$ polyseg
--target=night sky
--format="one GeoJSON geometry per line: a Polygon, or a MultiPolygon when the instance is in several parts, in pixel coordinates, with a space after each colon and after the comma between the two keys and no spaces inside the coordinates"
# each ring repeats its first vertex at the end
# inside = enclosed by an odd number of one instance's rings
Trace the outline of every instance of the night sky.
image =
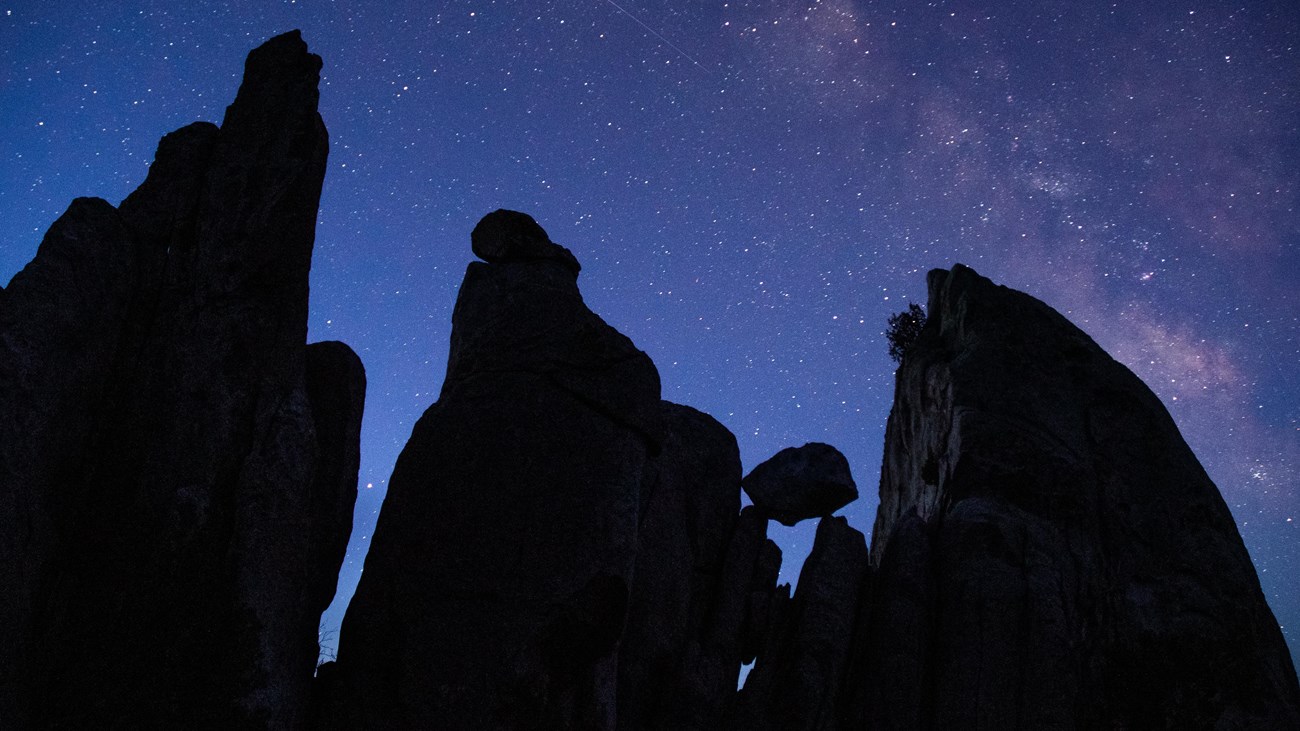
{"type": "MultiPolygon", "coordinates": [[[[846,453],[864,497],[843,511],[860,531],[870,532],[894,371],[882,333],[887,315],[925,298],[924,272],[959,262],[1054,305],[1145,380],[1162,399],[1230,506],[1295,656],[1300,650],[1300,5],[1278,3],[914,2],[700,2],[681,0],[563,0],[552,2],[0,2],[0,283],[31,259],[44,232],[76,196],[100,196],[116,204],[144,179],[159,137],[198,118],[218,122],[237,89],[246,52],[271,36],[297,27],[324,63],[320,110],[332,138],[312,273],[310,339],[343,339],[361,355],[369,375],[357,519],[337,598],[323,625],[334,632],[355,586],[393,464],[416,419],[437,396],[445,366],[452,306],[470,253],[468,232],[482,215],[500,206],[529,212],[584,264],[579,284],[589,305],[655,359],[666,398],[710,412],[737,435],[746,471],[782,447],[824,440],[846,453]]],[[[782,579],[795,581],[815,526],[771,529],[787,554],[782,579]]]]}

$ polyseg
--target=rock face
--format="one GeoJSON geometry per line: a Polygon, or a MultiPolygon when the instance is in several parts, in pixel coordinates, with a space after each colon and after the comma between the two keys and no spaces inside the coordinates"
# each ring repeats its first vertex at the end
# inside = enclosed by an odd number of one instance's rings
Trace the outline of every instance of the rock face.
{"type": "Polygon", "coordinates": [[[1300,700],[1294,668],[1231,515],[1159,401],[1137,378],[1056,312],[1031,297],[993,284],[964,266],[930,272],[929,322],[903,360],[889,419],[871,561],[876,570],[870,610],[862,620],[865,671],[852,680],[854,723],[891,728],[1300,728],[1300,700]]]}
{"type": "Polygon", "coordinates": [[[470,264],[455,312],[450,360],[442,394],[417,425],[397,465],[362,581],[344,624],[339,663],[321,676],[319,693],[333,704],[320,717],[346,728],[744,729],[1209,727],[1288,727],[1297,713],[1294,670],[1226,508],[1157,401],[1141,383],[1059,315],[1025,295],[994,286],[964,267],[932,274],[931,321],[904,359],[889,425],[873,548],[842,518],[823,517],[794,597],[777,585],[781,552],[765,536],[769,515],[789,521],[832,512],[857,494],[842,455],[824,444],[783,451],[743,480],[756,504],[736,515],[740,482],[736,440],[708,415],[659,400],[657,376],[647,357],[582,304],[570,255],[525,215],[498,210],[475,228],[473,248],[491,262],[470,264]],[[756,661],[741,693],[735,691],[740,663],[756,661]]]}
{"type": "Polygon", "coordinates": [[[305,345],[308,273],[327,150],[326,131],[316,111],[320,63],[295,32],[272,39],[249,55],[243,84],[221,127],[197,123],[164,137],[146,181],[117,208],[99,199],[77,199],[48,232],[35,259],[0,293],[0,470],[0,667],[0,717],[7,728],[290,726],[303,722],[315,662],[318,617],[332,597],[350,527],[356,480],[364,375],[358,358],[341,343],[305,345]]]}
{"type": "Polygon", "coordinates": [[[275,38],[249,55],[244,82],[221,127],[197,123],[164,137],[147,180],[119,206],[78,198],[48,232],[34,261],[0,292],[0,670],[0,725],[6,729],[85,728],[591,729],[595,731],[1128,728],[1300,728],[1300,694],[1291,660],[1226,506],[1150,390],[1062,317],[1032,297],[997,286],[964,267],[930,273],[930,319],[903,359],[889,421],[873,545],[834,512],[858,496],[844,456],[823,443],[784,450],[742,478],[736,439],[711,416],[663,400],[651,360],[585,306],[576,283],[581,265],[527,214],[496,210],[471,232],[474,253],[455,309],[448,370],[439,399],[421,418],[397,463],[360,584],[343,624],[339,657],[313,677],[318,616],[331,599],[351,527],[365,374],[354,353],[341,343],[306,344],[307,278],[328,141],[316,109],[319,66],[296,32],[275,38]],[[823,515],[795,592],[778,583],[782,552],[766,535],[770,517],[789,524],[823,515]],[[741,693],[736,690],[741,663],[755,663],[741,693]],[[755,504],[739,511],[741,486],[755,504]]]}
{"type": "MultiPolygon", "coordinates": [[[[470,263],[455,309],[448,370],[439,399],[420,419],[394,471],[361,581],[342,627],[338,662],[339,718],[363,728],[614,728],[617,697],[618,643],[627,617],[643,489],[654,480],[649,462],[664,444],[658,374],[648,357],[586,307],[576,286],[576,271],[561,258],[513,255],[510,247],[492,247],[494,263],[470,263]]],[[[479,226],[506,240],[539,240],[546,235],[526,215],[496,213],[479,226]]],[[[707,538],[713,526],[699,525],[695,537],[707,538]]],[[[695,532],[690,526],[672,525],[665,530],[695,532]]],[[[702,546],[702,563],[714,561],[702,546]]]]}
{"type": "Polygon", "coordinates": [[[820,443],[808,443],[801,447],[784,449],[756,467],[743,480],[742,487],[754,503],[771,517],[788,526],[792,526],[801,520],[829,515],[858,498],[858,491],[851,475],[847,460],[835,447],[820,443]]]}
{"type": "Polygon", "coordinates": [[[651,464],[653,477],[643,490],[629,611],[619,650],[618,697],[618,729],[686,728],[709,713],[709,702],[723,696],[701,674],[700,664],[709,650],[705,638],[718,597],[727,551],[739,509],[740,457],[734,436],[711,417],[688,407],[663,402],[667,438],[661,453],[651,464]]]}
{"type": "MultiPolygon", "coordinates": [[[[732,529],[720,571],[711,586],[698,572],[693,576],[690,612],[671,611],[683,603],[675,594],[653,595],[642,589],[638,597],[647,606],[639,607],[634,603],[620,653],[619,724],[620,729],[655,729],[661,731],[712,731],[723,727],[733,708],[741,664],[753,662],[758,647],[769,642],[776,605],[788,598],[788,586],[777,587],[782,552],[766,535],[768,519],[751,506],[742,510],[732,529]],[[666,642],[660,637],[684,638],[684,642],[666,642]]],[[[669,592],[662,577],[669,564],[661,558],[643,558],[639,551],[638,568],[648,563],[663,567],[648,578],[669,592]]],[[[642,541],[642,552],[654,546],[648,541],[642,541]]],[[[732,498],[738,501],[738,493],[733,482],[732,498]]],[[[638,572],[636,582],[648,581],[638,572]]]]}
{"type": "MultiPolygon", "coordinates": [[[[726,684],[728,707],[739,675],[739,664],[751,664],[776,633],[779,626],[780,606],[789,600],[789,585],[777,586],[782,562],[782,551],[766,534],[768,520],[759,509],[749,506],[742,510],[727,555],[718,605],[714,615],[714,625],[710,634],[713,645],[721,651],[716,653],[730,664],[726,684]]],[[[718,728],[721,724],[716,720],[703,728],[718,728]]]]}
{"type": "Polygon", "coordinates": [[[843,518],[827,517],[820,520],[813,548],[801,571],[798,587],[788,612],[771,634],[772,650],[758,658],[741,692],[730,728],[781,731],[831,731],[838,728],[841,711],[841,691],[849,661],[862,586],[867,573],[868,553],[864,537],[843,518]]]}
{"type": "Polygon", "coordinates": [[[660,401],[658,374],[648,357],[586,307],[577,288],[578,263],[526,214],[499,210],[485,217],[471,234],[473,249],[489,262],[470,264],[455,308],[448,371],[439,400],[423,415],[397,463],[358,590],[344,620],[338,661],[321,680],[321,696],[333,700],[321,716],[342,728],[698,730],[719,728],[730,707],[743,654],[764,642],[781,553],[766,537],[767,519],[754,509],[739,513],[741,468],[736,440],[719,422],[691,408],[660,401]]]}

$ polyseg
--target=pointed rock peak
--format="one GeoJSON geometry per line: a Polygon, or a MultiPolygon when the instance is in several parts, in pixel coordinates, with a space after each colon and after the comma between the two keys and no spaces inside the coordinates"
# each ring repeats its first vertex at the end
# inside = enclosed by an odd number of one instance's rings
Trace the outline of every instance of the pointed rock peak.
{"type": "Polygon", "coordinates": [[[292,129],[295,125],[290,120],[300,114],[316,114],[319,97],[319,74],[322,67],[322,59],[309,51],[299,32],[295,30],[272,38],[250,52],[245,63],[243,80],[234,101],[227,109],[223,129],[238,121],[274,128],[292,129]]]}
{"type": "Polygon", "coordinates": [[[967,266],[957,263],[950,270],[934,269],[927,274],[928,302],[926,332],[940,336],[944,348],[952,352],[974,348],[994,348],[1005,360],[1010,352],[1027,352],[1039,360],[1048,352],[1072,359],[1087,359],[1106,356],[1090,336],[1055,310],[1030,295],[996,283],[967,266]]]}
{"type": "Polygon", "coordinates": [[[332,598],[349,536],[355,500],[365,373],[355,354],[341,344],[306,346],[310,261],[329,144],[316,106],[319,63],[295,32],[270,41],[250,54],[243,85],[222,126],[194,123],[163,138],[145,182],[116,209],[100,199],[77,199],[47,234],[33,262],[10,284],[0,316],[0,512],[0,628],[0,726],[7,728],[111,727],[124,718],[141,728],[306,728],[320,616],[332,598]]]}
{"type": "Polygon", "coordinates": [[[930,291],[934,291],[942,287],[948,280],[950,276],[965,276],[972,275],[976,277],[981,277],[976,271],[965,265],[960,263],[954,263],[953,268],[949,269],[938,268],[930,270],[927,274],[927,286],[930,291]]]}
{"type": "Polygon", "coordinates": [[[1007,289],[996,284],[970,267],[960,263],[954,263],[951,269],[936,268],[928,272],[926,281],[928,290],[931,295],[950,291],[957,292],[983,288],[991,288],[1007,289]]]}
{"type": "Polygon", "coordinates": [[[858,498],[858,492],[846,459],[835,447],[821,443],[809,443],[799,447],[786,448],[753,469],[742,481],[742,487],[757,507],[773,518],[790,527],[804,519],[829,515],[858,498]]]}
{"type": "Polygon", "coordinates": [[[529,214],[503,209],[498,209],[482,218],[471,233],[472,250],[476,256],[490,263],[518,261],[556,260],[572,271],[576,275],[581,269],[579,262],[568,249],[552,242],[544,229],[529,214]]]}
{"type": "MultiPolygon", "coordinates": [[[[245,83],[251,80],[270,78],[294,78],[309,74],[314,77],[322,68],[322,58],[309,52],[299,30],[293,30],[271,38],[249,53],[245,65],[245,83]]],[[[317,81],[313,77],[312,84],[317,81]]]]}
{"type": "Polygon", "coordinates": [[[945,321],[945,315],[963,317],[965,312],[956,312],[952,307],[944,305],[961,300],[963,295],[969,296],[985,287],[994,288],[995,284],[971,268],[956,262],[951,269],[934,269],[928,272],[926,280],[928,293],[927,310],[927,319],[933,323],[933,329],[940,329],[945,321]]]}

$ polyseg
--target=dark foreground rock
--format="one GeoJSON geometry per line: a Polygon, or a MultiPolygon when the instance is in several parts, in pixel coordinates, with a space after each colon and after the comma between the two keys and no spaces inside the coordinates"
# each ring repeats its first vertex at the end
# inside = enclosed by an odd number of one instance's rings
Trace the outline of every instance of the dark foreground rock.
{"type": "Polygon", "coordinates": [[[490,263],[509,261],[551,260],[560,262],[577,274],[581,269],[579,262],[568,249],[552,242],[542,227],[529,214],[503,209],[499,209],[482,218],[471,233],[471,246],[475,255],[490,263]]]}
{"type": "Polygon", "coordinates": [[[705,639],[719,595],[727,551],[740,506],[741,463],[734,435],[710,416],[685,406],[663,402],[667,438],[660,456],[650,465],[652,477],[642,491],[637,545],[629,611],[619,651],[618,694],[618,728],[624,730],[690,728],[735,689],[712,688],[705,668],[698,667],[706,651],[705,639]]]}
{"type": "MultiPolygon", "coordinates": [[[[618,663],[616,651],[627,617],[643,490],[654,477],[649,465],[664,443],[658,374],[648,357],[586,307],[577,289],[575,269],[563,260],[505,248],[489,263],[470,263],[455,309],[448,371],[439,399],[420,419],[396,466],[357,592],[343,622],[337,672],[338,719],[359,728],[614,728],[616,714],[618,663]]],[[[546,236],[534,222],[511,216],[520,229],[496,232],[508,240],[546,236]]],[[[707,537],[713,525],[665,527],[707,537]]],[[[705,548],[699,557],[706,569],[713,560],[705,548]]]]}
{"type": "Polygon", "coordinates": [[[961,265],[930,273],[929,321],[901,364],[889,423],[871,556],[876,572],[870,609],[860,623],[863,670],[851,682],[848,727],[921,728],[1300,728],[1300,696],[1291,659],[1228,509],[1156,397],[1132,374],[1054,310],[1024,294],[996,285],[961,265]]]}
{"type": "Polygon", "coordinates": [[[316,110],[320,64],[295,32],[272,39],[249,55],[242,86],[221,127],[200,122],[164,137],[146,181],[117,208],[99,199],[78,199],[49,230],[35,259],[0,292],[0,490],[0,722],[6,728],[288,727],[305,721],[320,614],[332,597],[350,527],[356,480],[364,375],[357,357],[342,344],[305,345],[308,273],[327,150],[326,132],[316,110]]]}
{"type": "Polygon", "coordinates": [[[338,661],[321,678],[322,716],[339,728],[712,730],[719,728],[731,706],[744,654],[766,641],[781,553],[766,537],[767,518],[754,509],[739,513],[741,468],[736,438],[708,414],[660,400],[658,374],[648,357],[586,307],[577,288],[577,263],[527,215],[499,210],[485,217],[471,235],[474,251],[489,262],[470,264],[455,309],[447,376],[439,399],[419,421],[395,469],[360,584],[343,623],[338,661]]]}
{"type": "Polygon", "coordinates": [[[708,415],[658,400],[658,380],[649,359],[582,305],[575,268],[530,217],[497,211],[475,233],[515,244],[478,246],[494,261],[470,265],[455,313],[448,373],[440,399],[422,418],[397,465],[361,586],[344,622],[339,662],[321,675],[322,719],[346,728],[601,729],[809,729],[1287,727],[1295,718],[1295,674],[1227,510],[1150,391],[1065,320],[1029,296],[996,287],[964,267],[932,275],[931,322],[905,357],[889,427],[873,549],[843,518],[823,518],[794,596],[777,583],[781,553],[766,536],[767,518],[827,514],[856,493],[841,455],[823,444],[783,452],[745,478],[756,504],[737,515],[739,467],[734,437],[708,415]],[[756,662],[742,692],[735,691],[740,664],[756,662]]]}
{"type": "Polygon", "coordinates": [[[79,198],[49,230],[34,261],[0,292],[0,670],[0,728],[596,729],[601,731],[1126,728],[1300,728],[1300,695],[1291,661],[1226,507],[1151,391],[1049,307],[961,268],[930,273],[930,320],[903,358],[890,417],[872,547],[842,518],[823,517],[794,595],[778,581],[782,553],[766,535],[770,516],[789,524],[835,511],[857,496],[845,458],[827,444],[784,450],[742,480],[736,439],[711,416],[660,400],[658,375],[648,357],[586,307],[576,285],[578,261],[526,214],[501,210],[485,216],[470,237],[475,252],[456,305],[447,378],[399,458],[358,590],[344,622],[339,659],[313,674],[318,616],[333,594],[355,497],[364,372],[354,353],[339,342],[305,345],[307,277],[327,142],[316,107],[319,64],[295,33],[276,38],[250,54],[244,83],[222,126],[197,123],[164,137],[147,180],[120,206],[79,198]],[[737,514],[742,483],[756,503],[737,514]],[[755,666],[737,695],[741,663],[755,666]]]}
{"type": "Polygon", "coordinates": [[[742,487],[755,505],[783,524],[791,526],[804,519],[827,516],[858,498],[858,491],[845,457],[833,446],[816,442],[784,449],[754,468],[743,480],[742,487]]]}
{"type": "Polygon", "coordinates": [[[758,658],[740,694],[729,728],[762,731],[832,731],[839,728],[841,692],[849,662],[862,585],[867,572],[868,553],[864,537],[840,516],[821,519],[812,551],[804,565],[791,606],[771,635],[771,651],[758,658]]]}

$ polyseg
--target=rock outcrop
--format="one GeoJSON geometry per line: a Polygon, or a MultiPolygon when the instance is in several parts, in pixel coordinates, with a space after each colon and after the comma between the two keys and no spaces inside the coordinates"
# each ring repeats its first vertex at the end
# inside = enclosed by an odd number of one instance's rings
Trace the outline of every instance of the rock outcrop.
{"type": "Polygon", "coordinates": [[[827,516],[857,499],[858,491],[846,459],[840,451],[831,445],[813,442],[799,447],[785,448],[754,468],[743,480],[742,487],[754,504],[772,518],[788,526],[792,526],[804,519],[827,516]]]}
{"type": "Polygon", "coordinates": [[[932,275],[931,319],[899,371],[872,547],[842,518],[823,517],[793,599],[777,582],[781,553],[766,536],[768,519],[827,515],[857,493],[841,454],[824,444],[783,451],[743,480],[756,502],[738,515],[739,465],[734,437],[704,413],[659,401],[656,373],[646,356],[586,308],[576,288],[577,264],[526,215],[498,210],[476,228],[473,247],[492,262],[471,264],[456,308],[448,373],[440,399],[422,418],[397,465],[360,588],[345,620],[339,664],[321,679],[342,727],[673,729],[1037,728],[1286,725],[1295,717],[1295,674],[1227,510],[1150,391],[1059,315],[1026,295],[996,287],[964,267],[932,275]],[[755,661],[742,692],[735,692],[739,666],[755,661]]]}
{"type": "Polygon", "coordinates": [[[789,609],[770,634],[771,650],[758,658],[741,692],[729,728],[762,731],[831,731],[838,729],[842,703],[841,690],[846,676],[863,582],[867,574],[868,554],[865,538],[842,517],[825,517],[819,523],[813,548],[801,571],[798,586],[789,609]]]}
{"type": "MultiPolygon", "coordinates": [[[[614,728],[617,693],[617,647],[627,618],[643,491],[653,478],[649,466],[664,444],[658,373],[648,357],[586,307],[576,285],[576,270],[561,257],[536,256],[535,249],[561,250],[524,214],[497,212],[478,227],[508,241],[529,240],[532,248],[515,257],[513,246],[491,246],[493,263],[470,263],[455,307],[448,370],[439,399],[419,420],[393,474],[361,580],[342,627],[337,670],[341,720],[365,728],[614,728]]],[[[700,524],[701,537],[715,528],[700,524]]],[[[676,524],[665,530],[693,530],[676,524]]]]}
{"type": "Polygon", "coordinates": [[[1155,395],[1065,318],[1030,296],[998,286],[961,265],[929,273],[929,321],[903,359],[889,421],[871,558],[875,571],[870,610],[860,621],[865,670],[852,680],[849,727],[924,728],[1300,728],[1300,695],[1290,657],[1228,509],[1155,395]]]}
{"type": "Polygon", "coordinates": [[[739,513],[741,465],[735,437],[712,417],[685,406],[663,402],[666,440],[661,454],[650,464],[652,476],[643,489],[628,616],[619,649],[618,698],[618,728],[627,731],[643,729],[686,729],[702,723],[719,701],[725,698],[702,665],[709,649],[704,639],[710,628],[712,610],[717,604],[727,551],[739,513]]]}
{"type": "MultiPolygon", "coordinates": [[[[778,585],[783,553],[775,542],[766,537],[768,520],[759,509],[749,506],[742,510],[728,550],[714,622],[710,635],[716,654],[728,663],[728,676],[725,684],[728,694],[734,691],[739,674],[739,665],[752,664],[778,631],[783,606],[789,599],[789,585],[778,585]]],[[[721,723],[710,723],[706,728],[718,728],[721,723]]],[[[728,697],[726,705],[729,711],[732,699],[728,697]]]]}
{"type": "Polygon", "coordinates": [[[887,433],[873,543],[832,513],[858,496],[846,459],[828,444],[783,450],[742,479],[737,440],[711,416],[660,399],[659,375],[647,355],[585,306],[577,285],[580,263],[525,213],[497,210],[471,232],[474,253],[455,307],[446,380],[398,459],[357,592],[343,622],[339,659],[314,673],[317,621],[334,592],[355,502],[364,369],[342,343],[306,344],[307,279],[328,140],[316,109],[320,64],[295,32],[272,39],[249,55],[244,82],[221,127],[198,123],[164,137],[147,180],[119,206],[78,198],[48,232],[34,261],[0,292],[0,670],[0,727],[17,728],[591,729],[596,731],[1127,728],[1300,728],[1300,692],[1290,657],[1227,508],[1152,392],[1055,311],[962,267],[930,273],[930,319],[903,356],[887,433]],[[782,552],[767,536],[770,518],[787,524],[822,517],[796,590],[778,584],[782,552]],[[755,665],[738,694],[741,664],[755,665]],[[742,486],[755,504],[740,511],[742,486]]]}
{"type": "Polygon", "coordinates": [[[447,375],[439,399],[418,422],[394,472],[362,578],[343,625],[338,662],[323,676],[321,696],[334,701],[323,715],[345,728],[717,729],[729,710],[744,654],[763,642],[781,554],[766,537],[767,519],[754,509],[740,513],[741,466],[734,436],[707,414],[660,400],[658,374],[648,357],[586,307],[577,288],[578,262],[526,214],[498,210],[483,218],[470,237],[474,251],[488,262],[470,263],[455,310],[447,375]]]}
{"type": "Polygon", "coordinates": [[[355,499],[364,374],[355,354],[339,343],[306,346],[308,275],[328,140],[317,110],[319,61],[295,32],[272,39],[249,55],[242,85],[221,126],[197,123],[164,137],[146,181],[117,208],[99,199],[78,199],[49,230],[35,258],[0,294],[0,471],[0,715],[6,728],[287,727],[304,722],[316,657],[318,617],[333,596],[355,499]]]}

